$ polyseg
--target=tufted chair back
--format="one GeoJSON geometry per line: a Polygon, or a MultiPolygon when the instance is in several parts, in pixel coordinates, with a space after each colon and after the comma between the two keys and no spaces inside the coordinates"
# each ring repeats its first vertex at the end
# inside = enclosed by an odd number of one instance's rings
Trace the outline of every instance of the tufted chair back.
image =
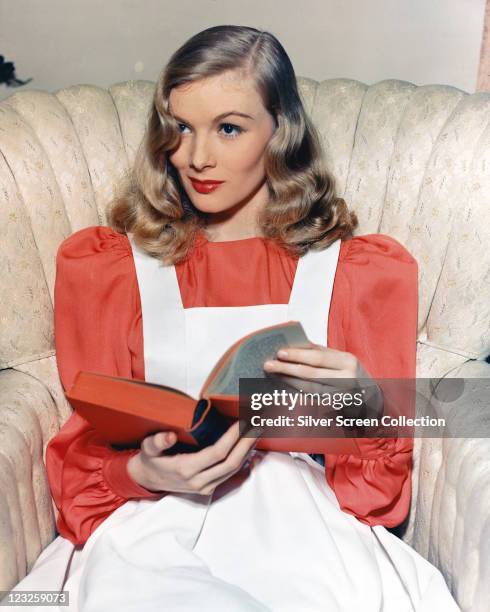
{"type": "MultiPolygon", "coordinates": [[[[121,173],[132,163],[143,133],[155,83],[144,81],[132,81],[114,85],[107,90],[91,85],[74,86],[54,93],[22,90],[0,104],[0,253],[1,270],[0,371],[0,589],[9,589],[28,573],[41,551],[56,537],[55,515],[44,468],[45,447],[72,411],[65,399],[56,368],[53,326],[53,297],[56,251],[64,238],[83,227],[106,223],[105,210],[121,173]]],[[[417,376],[439,378],[444,376],[489,377],[490,366],[483,359],[490,351],[490,293],[488,204],[490,200],[490,93],[471,94],[446,85],[417,86],[402,80],[385,80],[371,86],[349,79],[314,80],[297,77],[304,105],[320,132],[329,167],[337,179],[338,190],[360,219],[358,234],[385,233],[399,240],[419,261],[419,316],[417,376]]],[[[462,609],[483,610],[490,596],[485,590],[490,583],[488,521],[490,506],[490,441],[482,439],[415,440],[413,490],[410,517],[398,535],[441,569],[462,609]],[[479,561],[486,555],[487,566],[479,561]]],[[[476,405],[466,398],[458,407],[484,419],[486,403],[476,405]]]]}

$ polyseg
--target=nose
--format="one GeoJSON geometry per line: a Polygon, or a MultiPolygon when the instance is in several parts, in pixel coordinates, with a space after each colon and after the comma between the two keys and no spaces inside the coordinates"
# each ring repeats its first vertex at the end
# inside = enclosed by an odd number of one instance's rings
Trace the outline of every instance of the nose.
{"type": "Polygon", "coordinates": [[[208,138],[204,135],[200,137],[196,136],[193,140],[190,151],[190,166],[197,170],[201,170],[208,166],[214,166],[215,162],[211,144],[208,138]]]}

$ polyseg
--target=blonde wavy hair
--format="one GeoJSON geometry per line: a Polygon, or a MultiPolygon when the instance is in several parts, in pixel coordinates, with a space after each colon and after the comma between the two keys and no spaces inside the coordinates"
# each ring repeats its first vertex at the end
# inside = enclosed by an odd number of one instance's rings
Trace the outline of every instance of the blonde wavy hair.
{"type": "Polygon", "coordinates": [[[161,260],[164,265],[172,265],[185,258],[190,253],[197,234],[206,226],[206,214],[195,208],[182,186],[176,170],[166,155],[179,145],[181,135],[177,122],[168,111],[169,96],[172,88],[231,70],[241,70],[252,78],[265,107],[275,120],[276,128],[268,143],[265,153],[265,174],[270,198],[257,219],[263,235],[298,257],[311,249],[324,249],[337,239],[350,237],[358,222],[355,213],[349,211],[345,201],[336,195],[334,178],[327,169],[317,131],[305,111],[299,95],[294,69],[288,56],[281,44],[271,33],[246,26],[221,25],[209,28],[193,36],[173,54],[158,78],[144,136],[133,166],[124,178],[109,208],[108,221],[115,230],[124,233],[131,232],[137,245],[148,254],[161,260]]]}

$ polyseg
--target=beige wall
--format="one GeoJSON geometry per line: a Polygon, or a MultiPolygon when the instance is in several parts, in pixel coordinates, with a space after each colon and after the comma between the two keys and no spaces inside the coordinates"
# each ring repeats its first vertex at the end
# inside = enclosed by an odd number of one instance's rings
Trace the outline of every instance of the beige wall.
{"type": "MultiPolygon", "coordinates": [[[[280,39],[291,57],[297,74],[318,79],[345,77],[371,83],[388,78],[398,78],[418,84],[445,83],[473,93],[476,87],[485,7],[485,0],[0,0],[0,53],[16,63],[18,77],[35,79],[24,88],[53,90],[77,83],[91,83],[107,86],[115,82],[138,78],[154,80],[171,53],[191,35],[209,26],[227,23],[249,25],[270,30],[280,39]]],[[[0,100],[17,90],[1,85],[0,100]]]]}

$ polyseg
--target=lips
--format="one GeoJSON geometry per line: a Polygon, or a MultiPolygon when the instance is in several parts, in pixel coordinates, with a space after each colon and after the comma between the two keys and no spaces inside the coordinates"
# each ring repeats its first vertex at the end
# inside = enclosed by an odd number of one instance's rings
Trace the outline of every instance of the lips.
{"type": "Polygon", "coordinates": [[[205,194],[209,193],[216,190],[224,181],[207,180],[203,181],[197,180],[189,177],[194,188],[198,193],[205,194]]]}
{"type": "Polygon", "coordinates": [[[213,180],[202,180],[196,179],[192,177],[189,177],[192,182],[194,183],[207,185],[211,185],[220,184],[224,182],[225,181],[213,180]]]}

